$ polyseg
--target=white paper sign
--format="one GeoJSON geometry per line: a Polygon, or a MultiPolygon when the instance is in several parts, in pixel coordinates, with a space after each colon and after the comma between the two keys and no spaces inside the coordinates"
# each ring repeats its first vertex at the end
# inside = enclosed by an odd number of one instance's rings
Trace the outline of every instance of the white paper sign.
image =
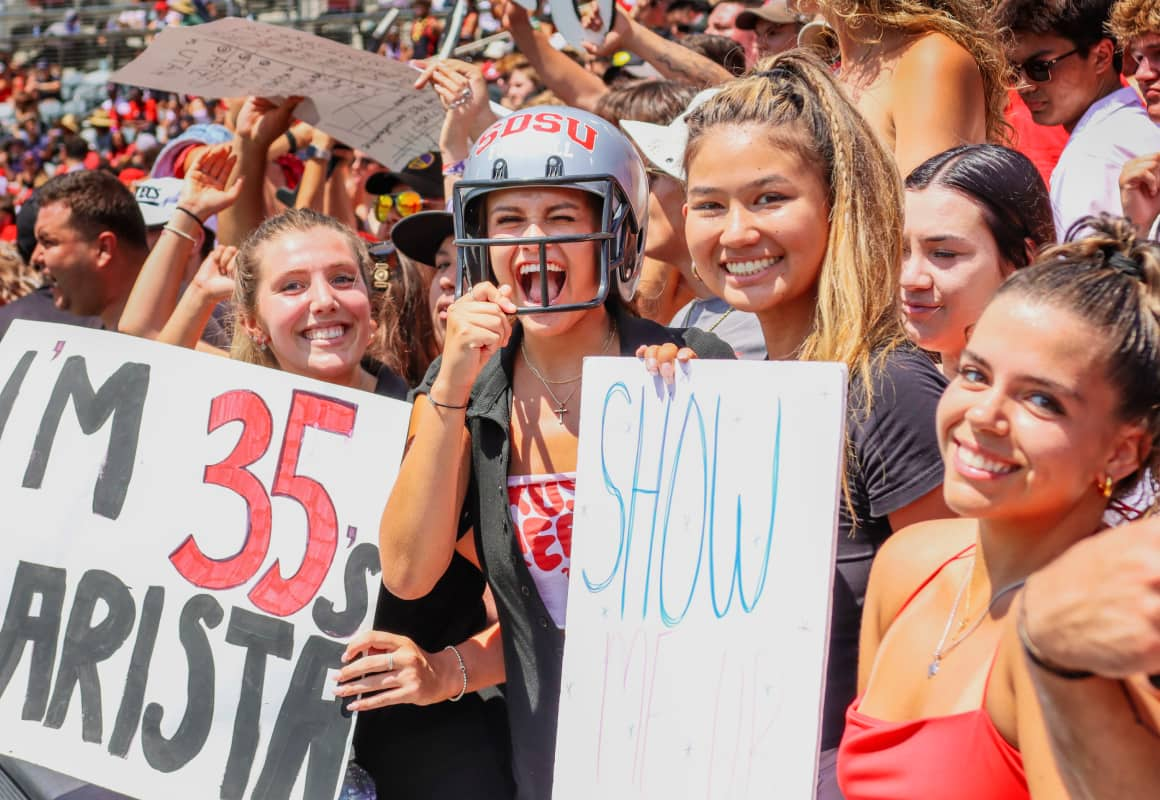
{"type": "Polygon", "coordinates": [[[334,798],[343,775],[353,725],[333,693],[333,673],[346,640],[372,618],[380,570],[376,545],[380,515],[397,470],[408,417],[407,404],[270,370],[116,334],[59,325],[15,322],[0,343],[0,501],[4,549],[0,574],[0,751],[139,798],[334,798]]]}
{"type": "Polygon", "coordinates": [[[142,54],[110,77],[113,82],[172,92],[211,97],[263,96],[268,97],[301,96],[307,98],[295,111],[295,116],[322,129],[339,141],[365,151],[388,167],[400,168],[413,157],[436,148],[445,113],[433,90],[416,91],[413,86],[419,73],[407,65],[298,30],[232,17],[197,26],[165,28],[142,54]]]}
{"type": "Polygon", "coordinates": [[[633,360],[590,359],[585,362],[575,518],[554,787],[554,798],[808,798],[814,796],[844,434],[846,371],[841,364],[695,361],[670,395],[633,360]]]}

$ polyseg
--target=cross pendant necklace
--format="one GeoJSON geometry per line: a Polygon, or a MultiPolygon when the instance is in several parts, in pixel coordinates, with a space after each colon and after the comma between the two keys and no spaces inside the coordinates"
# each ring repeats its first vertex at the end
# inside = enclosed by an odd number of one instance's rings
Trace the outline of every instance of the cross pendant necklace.
{"type": "MultiPolygon", "coordinates": [[[[575,394],[578,389],[582,374],[561,380],[550,380],[539,371],[528,357],[526,350],[521,342],[520,353],[526,365],[541,383],[555,404],[552,410],[556,417],[559,425],[565,426],[565,416],[569,411],[567,404],[575,394]],[[559,398],[552,389],[552,385],[562,385],[571,383],[577,383],[564,399],[559,398]]],[[[616,331],[616,326],[612,325],[602,347],[600,355],[606,353],[616,331]]]]}

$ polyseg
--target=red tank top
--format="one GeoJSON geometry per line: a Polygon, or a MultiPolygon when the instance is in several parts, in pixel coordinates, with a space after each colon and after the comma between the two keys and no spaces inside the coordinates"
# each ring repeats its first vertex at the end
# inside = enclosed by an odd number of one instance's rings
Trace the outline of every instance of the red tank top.
{"type": "MultiPolygon", "coordinates": [[[[991,676],[988,672],[982,708],[954,715],[899,722],[888,722],[859,713],[860,697],[853,702],[847,712],[845,732],[839,748],[837,770],[839,784],[847,800],[979,800],[1030,800],[1020,752],[999,735],[985,707],[986,692],[991,676]]],[[[898,614],[949,564],[972,548],[968,547],[945,562],[911,594],[898,614]]]]}

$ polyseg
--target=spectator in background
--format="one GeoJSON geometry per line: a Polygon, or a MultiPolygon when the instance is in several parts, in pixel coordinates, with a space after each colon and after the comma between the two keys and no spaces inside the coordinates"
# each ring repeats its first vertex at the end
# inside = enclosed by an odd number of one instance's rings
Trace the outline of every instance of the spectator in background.
{"type": "MultiPolygon", "coordinates": [[[[1109,28],[1122,48],[1128,63],[1134,65],[1134,76],[1148,116],[1155,123],[1160,124],[1160,0],[1119,0],[1112,8],[1109,28]]],[[[1121,172],[1119,182],[1121,199],[1124,215],[1132,221],[1139,235],[1155,240],[1160,233],[1155,222],[1160,216],[1160,152],[1152,152],[1129,159],[1121,172]]]]}
{"type": "Polygon", "coordinates": [[[1123,214],[1119,185],[1120,172],[1131,158],[1160,151],[1160,129],[1149,119],[1135,90],[1122,84],[1120,74],[1122,58],[1106,29],[1113,0],[1071,0],[1049,5],[1037,0],[1004,0],[997,9],[1001,24],[1013,32],[1009,56],[1021,79],[1019,90],[1037,124],[1063,126],[1071,135],[1051,177],[1050,189],[1057,234],[1061,240],[1078,219],[1101,212],[1123,214]]]}
{"type": "Polygon", "coordinates": [[[746,67],[751,67],[757,60],[755,45],[755,35],[752,29],[743,29],[737,26],[737,18],[748,7],[748,3],[735,0],[723,0],[714,5],[708,17],[705,33],[726,37],[738,43],[742,48],[745,55],[746,67]]]}
{"type": "Polygon", "coordinates": [[[978,0],[943,0],[937,4],[915,0],[814,0],[817,7],[838,38],[840,57],[839,77],[857,107],[894,156],[902,176],[933,155],[958,145],[1004,140],[1008,84],[1005,63],[994,21],[978,0]]]}
{"type": "Polygon", "coordinates": [[[80,136],[69,135],[64,140],[60,148],[61,158],[56,170],[56,175],[61,175],[87,169],[95,168],[96,164],[91,165],[87,162],[90,152],[88,143],[80,136]]]}
{"type": "Polygon", "coordinates": [[[1,242],[0,247],[0,306],[6,305],[28,295],[39,287],[40,281],[37,275],[28,267],[15,246],[7,242],[1,242]]]}
{"type": "Polygon", "coordinates": [[[422,59],[435,55],[443,29],[443,23],[431,14],[431,5],[430,0],[414,0],[412,7],[414,17],[410,25],[409,34],[411,49],[411,58],[422,59]]]}
{"type": "Polygon", "coordinates": [[[31,265],[44,276],[47,292],[36,292],[0,309],[0,338],[14,319],[32,319],[115,329],[134,282],[148,251],[143,217],[132,195],[113,175],[103,171],[82,171],[54,177],[37,192],[38,207],[35,219],[35,247],[31,256],[31,265]]]}
{"type": "Polygon", "coordinates": [[[18,233],[16,222],[16,207],[14,198],[11,194],[3,193],[0,197],[0,241],[15,243],[17,239],[18,233]]]}
{"type": "Polygon", "coordinates": [[[791,4],[794,0],[772,0],[761,7],[746,9],[736,16],[736,26],[740,31],[752,32],[753,40],[753,63],[762,58],[775,55],[796,47],[801,30],[812,18],[808,15],[800,12],[791,4]]]}
{"type": "Polygon", "coordinates": [[[387,240],[395,223],[404,217],[423,211],[442,208],[444,193],[442,160],[438,152],[429,152],[414,158],[401,170],[379,172],[371,175],[365,182],[365,191],[375,200],[368,210],[367,230],[379,240],[387,240]]]}

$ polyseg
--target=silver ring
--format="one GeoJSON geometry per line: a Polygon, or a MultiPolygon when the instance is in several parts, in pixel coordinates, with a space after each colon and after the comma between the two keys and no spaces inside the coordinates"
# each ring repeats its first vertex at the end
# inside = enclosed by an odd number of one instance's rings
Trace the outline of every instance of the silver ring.
{"type": "Polygon", "coordinates": [[[394,658],[394,651],[387,653],[387,671],[389,672],[394,671],[395,667],[394,658]]]}
{"type": "Polygon", "coordinates": [[[467,84],[461,91],[459,96],[465,100],[468,100],[472,98],[473,94],[471,87],[467,84]]]}

